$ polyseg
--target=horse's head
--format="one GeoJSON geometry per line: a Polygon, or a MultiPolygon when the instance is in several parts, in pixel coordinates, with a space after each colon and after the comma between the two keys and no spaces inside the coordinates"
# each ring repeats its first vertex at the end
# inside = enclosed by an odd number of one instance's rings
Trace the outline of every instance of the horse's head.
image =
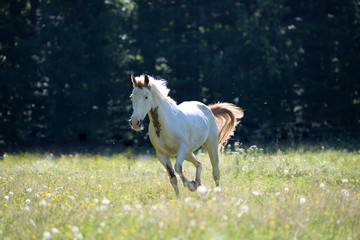
{"type": "Polygon", "coordinates": [[[130,124],[132,128],[133,129],[137,131],[141,130],[142,128],[142,124],[143,120],[146,116],[147,113],[151,110],[152,106],[152,102],[151,87],[150,85],[148,76],[146,75],[141,76],[135,78],[132,74],[131,78],[133,85],[134,88],[131,95],[132,106],[133,108],[133,113],[130,120],[130,124]]]}

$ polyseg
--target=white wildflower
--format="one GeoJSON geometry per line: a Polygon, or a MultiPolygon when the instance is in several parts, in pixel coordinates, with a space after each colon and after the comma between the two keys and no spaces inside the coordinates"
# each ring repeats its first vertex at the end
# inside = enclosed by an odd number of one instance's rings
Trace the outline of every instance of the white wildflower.
{"type": "Polygon", "coordinates": [[[222,191],[221,187],[215,187],[214,190],[214,192],[221,193],[219,192],[223,192],[222,191]]]}
{"type": "Polygon", "coordinates": [[[22,208],[22,210],[26,211],[30,211],[30,207],[28,206],[24,206],[26,207],[22,208]]]}
{"type": "Polygon", "coordinates": [[[40,206],[45,206],[46,204],[46,202],[43,198],[39,203],[40,206]]]}
{"type": "Polygon", "coordinates": [[[342,179],[342,183],[348,183],[348,179],[342,179]]]}
{"type": "Polygon", "coordinates": [[[102,205],[96,209],[99,211],[106,211],[107,210],[107,206],[103,205],[102,205]]]}
{"type": "Polygon", "coordinates": [[[287,174],[285,175],[289,174],[289,170],[284,170],[284,174],[287,174]]]}
{"type": "Polygon", "coordinates": [[[125,206],[123,207],[125,211],[131,211],[132,210],[131,206],[127,205],[123,205],[125,206]]]}
{"type": "Polygon", "coordinates": [[[71,195],[67,197],[69,198],[69,199],[73,201],[75,200],[75,197],[71,195]]]}
{"type": "Polygon", "coordinates": [[[341,191],[345,196],[349,197],[350,195],[349,191],[345,190],[347,189],[342,189],[341,191]]]}
{"type": "Polygon", "coordinates": [[[303,197],[301,197],[300,200],[300,204],[305,204],[306,203],[306,199],[303,197]]]}
{"type": "Polygon", "coordinates": [[[325,188],[325,183],[320,183],[319,187],[321,188],[325,188]]]}
{"type": "Polygon", "coordinates": [[[240,208],[241,212],[243,213],[247,213],[249,211],[249,207],[246,205],[242,205],[240,208]]]}
{"type": "Polygon", "coordinates": [[[30,193],[31,191],[32,193],[32,188],[27,188],[26,191],[30,193]]]}
{"type": "Polygon", "coordinates": [[[9,192],[9,195],[14,195],[14,193],[13,192],[9,192]]]}
{"type": "Polygon", "coordinates": [[[76,226],[72,226],[71,229],[72,232],[75,233],[79,232],[79,228],[76,226]]]}
{"type": "Polygon", "coordinates": [[[161,220],[158,224],[161,229],[164,225],[164,222],[162,221],[161,220]]]}
{"type": "Polygon", "coordinates": [[[105,198],[102,199],[102,204],[107,205],[111,204],[110,203],[110,200],[105,197],[105,198]]]}
{"type": "Polygon", "coordinates": [[[106,225],[106,223],[105,222],[101,222],[100,225],[101,227],[105,227],[106,225]]]}
{"type": "Polygon", "coordinates": [[[39,194],[37,192],[34,196],[37,198],[39,198],[39,194]]]}
{"type": "Polygon", "coordinates": [[[47,231],[46,230],[43,234],[43,239],[50,239],[51,237],[51,233],[47,231]]]}
{"type": "Polygon", "coordinates": [[[207,188],[205,186],[201,185],[199,187],[198,185],[197,192],[201,195],[205,195],[207,192],[207,188]]]}
{"type": "Polygon", "coordinates": [[[4,196],[4,199],[7,200],[9,199],[9,196],[4,196]]]}
{"type": "Polygon", "coordinates": [[[99,201],[99,200],[95,198],[94,201],[94,203],[98,203],[99,201]]]}
{"type": "Polygon", "coordinates": [[[281,195],[281,193],[280,192],[276,192],[275,195],[276,197],[277,195],[277,197],[281,195]]]}
{"type": "Polygon", "coordinates": [[[221,219],[223,221],[227,221],[228,220],[228,216],[227,215],[223,215],[221,219]]]}
{"type": "Polygon", "coordinates": [[[249,146],[251,147],[248,149],[252,151],[257,149],[257,146],[255,145],[251,145],[253,146],[249,146]]]}
{"type": "Polygon", "coordinates": [[[52,194],[48,193],[45,195],[49,198],[52,196],[50,195],[52,194]]]}
{"type": "Polygon", "coordinates": [[[83,239],[83,235],[80,233],[76,233],[74,234],[75,238],[73,239],[83,239]]]}
{"type": "Polygon", "coordinates": [[[285,187],[284,190],[286,192],[290,191],[289,190],[289,188],[285,187]]]}
{"type": "Polygon", "coordinates": [[[51,231],[54,235],[55,234],[59,233],[59,230],[58,229],[54,227],[54,228],[51,229],[51,231]]]}
{"type": "Polygon", "coordinates": [[[28,205],[29,203],[30,205],[31,201],[30,199],[26,199],[25,201],[28,205]]]}
{"type": "Polygon", "coordinates": [[[239,152],[242,154],[245,154],[245,149],[243,148],[239,148],[239,152]]]}
{"type": "Polygon", "coordinates": [[[257,191],[254,191],[252,194],[255,196],[261,196],[263,194],[257,191]]]}

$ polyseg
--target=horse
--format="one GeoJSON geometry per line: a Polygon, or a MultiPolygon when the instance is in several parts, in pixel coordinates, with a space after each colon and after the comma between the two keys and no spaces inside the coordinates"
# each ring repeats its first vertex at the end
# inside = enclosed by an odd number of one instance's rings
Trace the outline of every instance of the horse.
{"type": "Polygon", "coordinates": [[[133,90],[130,96],[132,104],[133,113],[129,121],[131,128],[136,131],[143,130],[143,121],[147,114],[150,119],[148,131],[150,140],[162,165],[164,166],[169,176],[170,181],[177,197],[180,198],[180,194],[175,170],[182,180],[183,185],[191,191],[196,191],[200,185],[206,189],[201,183],[202,162],[195,156],[193,152],[202,146],[206,149],[209,155],[212,167],[212,173],[216,187],[220,188],[219,153],[230,137],[232,136],[237,125],[244,114],[242,109],[230,103],[218,103],[207,105],[197,101],[190,101],[184,102],[178,105],[168,94],[170,90],[167,88],[165,80],[157,80],[145,74],[138,77],[131,75],[131,79],[133,86],[133,90]],[[184,160],[191,162],[196,168],[195,181],[190,181],[185,177],[182,167],[184,160]],[[176,161],[173,169],[170,158],[176,155],[176,161]]]}

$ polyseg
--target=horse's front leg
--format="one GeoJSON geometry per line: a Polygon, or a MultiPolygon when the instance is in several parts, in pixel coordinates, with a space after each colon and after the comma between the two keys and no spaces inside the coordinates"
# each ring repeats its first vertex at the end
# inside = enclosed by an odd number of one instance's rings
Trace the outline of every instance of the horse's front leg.
{"type": "Polygon", "coordinates": [[[177,198],[180,198],[180,195],[177,182],[177,179],[169,157],[161,153],[157,152],[157,156],[158,156],[161,163],[166,169],[169,176],[170,181],[175,191],[177,198]]]}
{"type": "Polygon", "coordinates": [[[196,189],[196,187],[194,183],[193,182],[189,182],[188,180],[183,173],[182,166],[186,156],[188,155],[188,151],[189,151],[186,145],[182,144],[179,148],[178,150],[177,157],[175,165],[175,170],[179,175],[185,187],[186,187],[191,191],[195,191],[196,189]]]}

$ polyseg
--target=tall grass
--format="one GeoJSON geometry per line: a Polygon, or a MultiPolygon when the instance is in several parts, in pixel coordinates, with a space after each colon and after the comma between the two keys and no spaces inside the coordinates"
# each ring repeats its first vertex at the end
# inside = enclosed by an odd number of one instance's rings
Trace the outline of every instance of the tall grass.
{"type": "MultiPolygon", "coordinates": [[[[221,160],[221,191],[215,189],[211,174],[211,165],[207,155],[199,151],[198,156],[204,162],[202,181],[209,190],[206,194],[192,193],[180,185],[182,199],[176,199],[166,172],[154,157],[149,155],[119,154],[109,156],[88,155],[16,154],[6,154],[0,164],[0,239],[250,239],[360,239],[360,155],[358,151],[331,150],[323,148],[318,151],[309,151],[305,150],[267,153],[256,147],[242,149],[237,146],[234,151],[226,153],[221,160]]],[[[190,163],[185,162],[184,167],[185,173],[190,179],[194,179],[195,169],[190,163]]]]}

